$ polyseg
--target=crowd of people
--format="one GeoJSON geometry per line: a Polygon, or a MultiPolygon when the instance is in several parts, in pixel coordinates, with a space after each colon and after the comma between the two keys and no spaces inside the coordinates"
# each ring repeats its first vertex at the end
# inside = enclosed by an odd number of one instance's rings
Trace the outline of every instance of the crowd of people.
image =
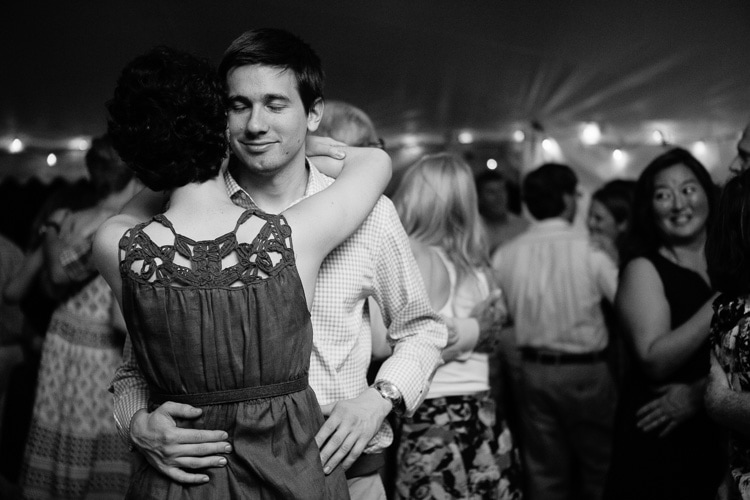
{"type": "Polygon", "coordinates": [[[525,172],[519,185],[498,170],[475,174],[462,156],[448,152],[426,155],[405,170],[390,198],[383,196],[391,178],[391,162],[369,116],[347,102],[324,101],[322,63],[312,48],[290,32],[255,28],[233,40],[218,66],[173,48],[157,47],[133,59],[122,71],[107,107],[108,133],[94,141],[86,159],[91,179],[82,191],[44,206],[25,252],[2,238],[0,325],[1,498],[41,499],[183,499],[198,498],[371,499],[750,499],[750,226],[750,126],[738,144],[737,172],[721,189],[703,165],[685,149],[669,148],[650,162],[636,180],[613,179],[593,191],[583,228],[573,222],[583,208],[576,170],[562,163],[544,163],[525,172]],[[520,192],[524,213],[513,201],[520,192]]]}

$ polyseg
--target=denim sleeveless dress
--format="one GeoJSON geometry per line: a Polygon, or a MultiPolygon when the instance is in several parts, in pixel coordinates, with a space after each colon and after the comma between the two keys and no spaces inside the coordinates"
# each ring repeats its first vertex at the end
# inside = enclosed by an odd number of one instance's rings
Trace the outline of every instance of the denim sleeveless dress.
{"type": "Polygon", "coordinates": [[[204,411],[199,419],[181,422],[180,427],[226,430],[233,447],[225,467],[202,470],[211,478],[207,484],[183,485],[172,481],[146,463],[132,477],[128,498],[137,499],[249,498],[258,499],[314,499],[349,498],[345,476],[339,467],[329,476],[324,475],[314,436],[324,422],[320,407],[307,379],[312,343],[312,328],[301,281],[296,269],[290,229],[283,216],[266,214],[254,209],[243,213],[233,231],[213,240],[197,242],[177,233],[169,220],[162,214],[129,230],[120,241],[123,309],[138,364],[150,387],[151,409],[168,400],[198,406],[204,411]],[[236,230],[253,216],[266,221],[252,243],[237,243],[236,230]],[[157,246],[144,231],[145,226],[159,223],[170,229],[175,237],[172,245],[157,246]],[[176,253],[190,261],[190,268],[174,263],[176,253]],[[224,267],[223,260],[235,254],[237,263],[224,267]]]}

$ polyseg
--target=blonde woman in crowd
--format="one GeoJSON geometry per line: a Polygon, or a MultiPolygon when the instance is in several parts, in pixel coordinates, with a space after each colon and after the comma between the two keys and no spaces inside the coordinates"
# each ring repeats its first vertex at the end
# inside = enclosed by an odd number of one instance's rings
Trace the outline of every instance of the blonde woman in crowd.
{"type": "Polygon", "coordinates": [[[394,195],[393,200],[407,233],[433,307],[446,318],[452,336],[443,355],[445,364],[437,369],[425,401],[412,418],[404,420],[398,454],[396,491],[398,498],[521,498],[517,484],[517,463],[509,432],[504,429],[499,440],[494,433],[494,403],[489,396],[489,377],[488,354],[494,346],[494,328],[483,319],[492,315],[476,313],[496,298],[488,272],[488,251],[477,208],[477,195],[471,170],[465,162],[450,154],[427,155],[408,169],[394,195]]]}

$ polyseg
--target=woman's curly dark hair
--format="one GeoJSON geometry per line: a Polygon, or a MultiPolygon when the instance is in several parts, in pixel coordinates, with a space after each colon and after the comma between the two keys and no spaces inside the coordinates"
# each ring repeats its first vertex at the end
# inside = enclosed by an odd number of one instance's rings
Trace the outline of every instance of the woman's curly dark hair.
{"type": "Polygon", "coordinates": [[[177,188],[192,182],[203,182],[217,175],[228,146],[225,130],[227,125],[225,100],[222,86],[214,69],[208,62],[186,53],[161,45],[136,58],[125,67],[117,82],[113,98],[106,104],[109,114],[108,127],[115,149],[146,186],[157,191],[177,188]]]}

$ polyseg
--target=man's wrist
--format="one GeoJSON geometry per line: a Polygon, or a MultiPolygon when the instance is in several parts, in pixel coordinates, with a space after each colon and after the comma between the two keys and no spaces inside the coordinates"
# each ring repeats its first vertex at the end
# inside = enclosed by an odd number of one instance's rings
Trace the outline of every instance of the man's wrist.
{"type": "Polygon", "coordinates": [[[403,396],[400,390],[392,383],[384,380],[377,380],[371,387],[387,402],[391,405],[390,411],[392,411],[398,415],[403,415],[405,412],[405,404],[403,396]]]}

